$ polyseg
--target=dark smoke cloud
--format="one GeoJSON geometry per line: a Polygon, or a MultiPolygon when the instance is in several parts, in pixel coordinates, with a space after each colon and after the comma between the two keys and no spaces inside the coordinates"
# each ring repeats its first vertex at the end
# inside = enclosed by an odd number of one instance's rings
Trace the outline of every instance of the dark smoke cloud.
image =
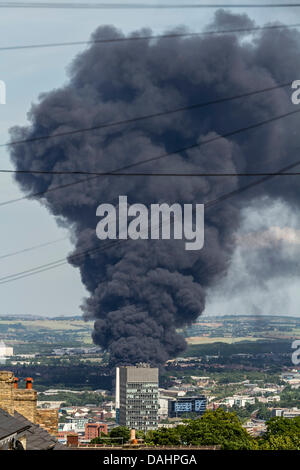
{"type": "MultiPolygon", "coordinates": [[[[266,30],[256,35],[253,41],[246,41],[244,36],[230,34],[167,40],[127,42],[102,46],[94,45],[76,57],[69,68],[69,81],[65,86],[42,95],[29,114],[30,126],[12,128],[12,140],[21,139],[95,126],[112,121],[134,117],[273,86],[300,77],[300,34],[295,30],[266,30]]],[[[240,224],[241,212],[253,199],[266,195],[273,199],[282,197],[290,207],[298,205],[297,179],[277,178],[206,211],[204,249],[198,252],[186,252],[181,241],[128,241],[103,252],[93,252],[71,262],[80,269],[82,281],[90,293],[83,306],[85,319],[96,319],[92,339],[110,352],[111,364],[145,361],[157,364],[177,355],[185,348],[185,341],[175,330],[195,320],[204,309],[206,291],[226,273],[235,247],[235,234],[240,224]]],[[[280,89],[273,92],[216,106],[170,115],[133,124],[12,147],[11,158],[17,169],[106,171],[160,154],[270,118],[295,108],[291,105],[290,90],[280,89]]],[[[128,195],[128,203],[140,202],[146,204],[161,202],[199,203],[211,200],[250,181],[244,178],[205,178],[105,177],[45,194],[41,201],[58,220],[70,228],[75,245],[74,254],[102,243],[96,239],[96,208],[100,203],[116,200],[119,195],[128,195]]],[[[144,171],[204,172],[261,171],[275,171],[299,158],[298,117],[294,116],[229,139],[223,138],[207,146],[182,153],[138,168],[144,171]]],[[[17,174],[16,180],[25,192],[43,191],[75,180],[74,176],[17,174]]],[[[255,24],[245,15],[235,15],[219,10],[210,29],[249,28],[255,24]]],[[[123,37],[121,32],[110,26],[97,28],[91,39],[123,37]]],[[[147,35],[152,31],[142,30],[134,34],[147,35]]],[[[271,252],[266,262],[273,263],[271,252]]]]}

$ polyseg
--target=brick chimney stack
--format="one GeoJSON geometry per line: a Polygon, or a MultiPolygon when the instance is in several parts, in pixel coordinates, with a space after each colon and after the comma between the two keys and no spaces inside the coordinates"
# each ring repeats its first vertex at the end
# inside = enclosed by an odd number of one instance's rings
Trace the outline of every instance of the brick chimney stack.
{"type": "Polygon", "coordinates": [[[0,371],[0,408],[12,415],[14,414],[14,373],[7,371],[0,371]]]}
{"type": "Polygon", "coordinates": [[[13,415],[15,411],[19,413],[33,423],[37,424],[44,428],[52,435],[56,435],[58,427],[58,409],[41,409],[37,408],[37,392],[33,388],[33,379],[30,377],[26,378],[25,383],[25,388],[18,388],[18,378],[14,377],[13,372],[5,371],[0,371],[0,408],[13,415]]]}
{"type": "Polygon", "coordinates": [[[28,377],[26,380],[26,389],[14,389],[14,409],[25,417],[30,421],[34,423],[36,422],[37,406],[37,392],[32,389],[32,385],[33,379],[28,377]]]}

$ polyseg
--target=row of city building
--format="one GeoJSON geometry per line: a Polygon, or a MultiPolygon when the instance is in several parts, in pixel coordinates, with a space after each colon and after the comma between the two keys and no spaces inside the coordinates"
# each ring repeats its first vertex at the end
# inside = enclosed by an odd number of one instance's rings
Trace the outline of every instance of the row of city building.
{"type": "MultiPolygon", "coordinates": [[[[168,427],[177,425],[185,417],[201,417],[207,408],[215,409],[223,404],[243,407],[249,404],[255,404],[257,397],[238,395],[214,403],[213,399],[208,403],[205,395],[189,396],[185,390],[173,389],[166,390],[159,388],[159,370],[144,364],[136,366],[125,366],[116,368],[116,402],[106,401],[99,406],[93,405],[62,407],[60,402],[56,402],[57,407],[52,406],[46,407],[45,401],[42,408],[38,406],[37,393],[32,387],[32,379],[26,378],[26,389],[18,388],[18,380],[12,372],[0,371],[0,449],[8,447],[17,443],[24,448],[33,449],[58,449],[61,443],[66,443],[70,432],[76,437],[77,441],[86,444],[96,437],[104,437],[115,427],[119,425],[146,432],[163,426],[168,427]],[[58,423],[59,416],[63,418],[64,422],[58,423]]],[[[265,431],[265,422],[252,417],[245,426],[251,434],[258,435],[265,431]]],[[[300,410],[296,408],[291,409],[273,408],[272,415],[289,418],[300,416],[300,410]]]]}
{"type": "Polygon", "coordinates": [[[152,368],[145,364],[141,364],[137,366],[129,366],[117,367],[116,372],[116,422],[120,425],[145,431],[157,429],[158,425],[158,417],[162,418],[166,417],[177,418],[191,414],[201,416],[205,412],[207,403],[206,397],[203,395],[195,397],[173,397],[169,395],[167,391],[160,393],[159,386],[159,372],[158,368],[152,368]]]}
{"type": "Polygon", "coordinates": [[[298,389],[300,386],[300,374],[299,370],[295,369],[291,370],[293,371],[283,373],[281,376],[281,378],[286,384],[290,385],[292,389],[298,389]]]}

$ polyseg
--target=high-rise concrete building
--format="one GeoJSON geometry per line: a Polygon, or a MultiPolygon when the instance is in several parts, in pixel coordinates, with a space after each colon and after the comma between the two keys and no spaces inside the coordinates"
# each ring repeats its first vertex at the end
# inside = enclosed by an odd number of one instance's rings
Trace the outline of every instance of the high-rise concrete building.
{"type": "Polygon", "coordinates": [[[139,430],[147,431],[152,429],[156,429],[158,424],[158,368],[152,368],[144,363],[136,366],[125,366],[117,368],[116,375],[116,403],[119,407],[119,424],[125,426],[139,430]]]}

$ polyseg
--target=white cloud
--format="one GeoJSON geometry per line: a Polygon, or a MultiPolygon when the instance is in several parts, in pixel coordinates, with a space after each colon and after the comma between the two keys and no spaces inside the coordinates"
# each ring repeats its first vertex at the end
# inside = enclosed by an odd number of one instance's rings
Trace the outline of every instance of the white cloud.
{"type": "Polygon", "coordinates": [[[272,226],[268,229],[263,231],[257,231],[244,234],[236,234],[236,241],[237,245],[244,249],[253,248],[262,248],[278,244],[279,243],[284,243],[294,245],[300,245],[300,230],[290,227],[286,227],[272,226]]]}

